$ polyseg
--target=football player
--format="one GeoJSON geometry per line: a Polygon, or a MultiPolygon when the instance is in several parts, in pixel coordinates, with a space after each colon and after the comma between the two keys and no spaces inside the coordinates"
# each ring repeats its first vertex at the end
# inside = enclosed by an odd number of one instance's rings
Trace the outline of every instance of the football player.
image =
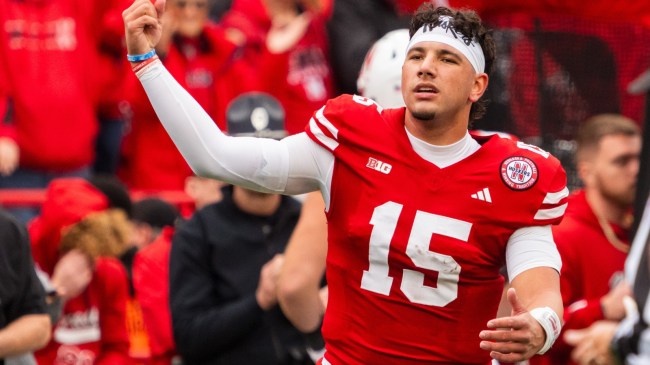
{"type": "Polygon", "coordinates": [[[494,60],[494,42],[475,12],[423,5],[413,16],[401,83],[405,108],[385,109],[369,98],[342,94],[315,112],[304,132],[279,141],[225,136],[150,52],[159,37],[165,0],[137,0],[124,12],[129,58],[163,125],[196,173],[265,192],[296,194],[321,190],[328,218],[327,280],[330,294],[322,328],[327,348],[322,364],[488,364],[492,358],[505,362],[521,361],[548,350],[560,332],[563,309],[559,288],[560,259],[549,228],[561,220],[567,203],[566,175],[558,160],[539,148],[496,136],[472,137],[468,132],[469,121],[480,117],[486,107],[482,99],[494,60]],[[494,319],[504,283],[498,269],[506,263],[513,287],[507,292],[513,315],[494,319]]]}

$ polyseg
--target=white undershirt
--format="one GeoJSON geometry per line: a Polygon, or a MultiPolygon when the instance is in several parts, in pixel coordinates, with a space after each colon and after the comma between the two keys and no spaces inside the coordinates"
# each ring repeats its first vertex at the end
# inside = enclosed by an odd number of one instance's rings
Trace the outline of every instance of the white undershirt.
{"type": "MultiPolygon", "coordinates": [[[[222,133],[206,112],[176,81],[160,62],[156,61],[140,76],[140,80],[161,122],[183,156],[195,173],[200,176],[211,177],[233,184],[260,191],[295,195],[317,190],[321,191],[328,208],[330,203],[330,192],[334,161],[334,156],[302,132],[279,141],[250,137],[231,137],[222,133]]],[[[506,256],[508,271],[511,280],[520,273],[533,267],[548,266],[560,271],[561,261],[553,240],[550,226],[522,228],[514,232],[507,243],[506,256]]],[[[416,138],[406,131],[411,144],[418,155],[442,168],[464,159],[479,149],[480,145],[468,134],[456,143],[446,146],[434,146],[416,138]]]]}
{"type": "Polygon", "coordinates": [[[463,138],[453,144],[442,146],[433,145],[421,140],[414,136],[405,128],[406,133],[415,152],[424,159],[432,163],[440,168],[444,168],[454,164],[468,157],[478,150],[480,149],[480,144],[470,136],[468,131],[463,138]]]}

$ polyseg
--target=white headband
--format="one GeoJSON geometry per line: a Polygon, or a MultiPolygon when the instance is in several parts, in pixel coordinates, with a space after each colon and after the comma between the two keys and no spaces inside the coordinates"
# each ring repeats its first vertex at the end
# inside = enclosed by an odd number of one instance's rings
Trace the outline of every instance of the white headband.
{"type": "Polygon", "coordinates": [[[471,39],[453,27],[452,18],[449,16],[439,16],[440,23],[435,26],[428,24],[423,25],[411,38],[407,47],[407,53],[412,47],[418,43],[427,41],[444,43],[456,49],[466,57],[477,73],[483,73],[485,69],[485,60],[482,48],[476,39],[471,39]]]}

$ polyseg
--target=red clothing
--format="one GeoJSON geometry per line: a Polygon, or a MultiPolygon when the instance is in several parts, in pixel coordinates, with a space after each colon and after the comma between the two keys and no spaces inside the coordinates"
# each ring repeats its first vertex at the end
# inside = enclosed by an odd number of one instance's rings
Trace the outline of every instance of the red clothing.
{"type": "Polygon", "coordinates": [[[147,329],[151,356],[150,365],[170,365],[176,353],[171,322],[171,314],[169,304],[169,258],[173,233],[173,228],[167,227],[154,242],[140,250],[136,255],[133,267],[133,282],[137,298],[142,309],[143,318],[147,329]]]}
{"type": "Polygon", "coordinates": [[[285,126],[289,135],[302,132],[312,113],[334,95],[333,75],[329,62],[329,49],[325,25],[331,11],[331,2],[325,2],[325,7],[320,14],[313,14],[311,22],[303,37],[288,51],[277,54],[270,53],[266,48],[266,36],[271,26],[271,21],[262,0],[235,0],[231,12],[224,18],[224,23],[239,29],[246,34],[249,50],[252,48],[261,50],[260,54],[255,55],[255,64],[251,66],[259,77],[261,90],[269,93],[279,100],[285,111],[285,126]]]}
{"type": "MultiPolygon", "coordinates": [[[[609,285],[614,274],[618,273],[622,274],[627,254],[614,247],[609,241],[605,235],[596,216],[587,201],[584,191],[578,191],[569,198],[569,205],[562,223],[553,229],[554,238],[563,261],[561,276],[561,288],[564,306],[564,319],[565,323],[563,330],[587,327],[595,321],[604,319],[600,304],[600,298],[606,294],[610,289],[609,285]]],[[[564,342],[561,335],[549,352],[540,358],[531,359],[531,364],[545,364],[554,365],[575,364],[570,358],[571,347],[564,342]]],[[[620,240],[629,245],[627,231],[613,224],[612,228],[620,240]]]]}
{"type": "Polygon", "coordinates": [[[84,292],[78,296],[67,301],[64,306],[61,318],[53,327],[53,334],[50,343],[43,349],[34,353],[39,364],[46,365],[59,365],[80,364],[111,365],[132,364],[128,354],[129,343],[126,328],[125,310],[128,293],[126,273],[124,268],[118,260],[113,258],[98,258],[95,263],[95,270],[92,280],[84,292]]]}
{"type": "Polygon", "coordinates": [[[124,33],[124,22],[121,15],[123,10],[129,7],[133,2],[132,0],[113,0],[96,2],[96,6],[104,6],[103,26],[105,30],[101,36],[99,48],[99,56],[96,73],[99,80],[98,88],[101,92],[98,107],[99,114],[103,119],[118,120],[124,120],[124,106],[120,106],[125,100],[125,88],[129,87],[127,81],[131,71],[131,67],[125,56],[126,50],[123,45],[124,33]]]}
{"type": "MultiPolygon", "coordinates": [[[[609,19],[616,18],[623,21],[642,21],[650,27],[650,2],[643,0],[632,0],[621,2],[614,2],[607,0],[598,0],[586,2],[579,0],[568,1],[564,0],[547,0],[539,1],[503,0],[499,1],[481,0],[449,0],[450,6],[458,8],[464,7],[474,9],[483,16],[497,14],[520,12],[531,14],[571,15],[589,19],[609,19]]],[[[422,0],[397,0],[398,3],[402,3],[411,10],[416,9],[422,0]]]]}
{"type": "Polygon", "coordinates": [[[478,151],[461,161],[442,169],[416,155],[404,129],[405,108],[380,111],[369,99],[344,95],[327,103],[322,112],[315,113],[307,132],[312,139],[334,153],[335,162],[331,184],[331,202],[327,213],[329,242],[327,260],[327,281],[329,285],[329,299],[322,330],[326,345],[325,359],[333,365],[382,364],[489,364],[490,354],[479,347],[479,333],[496,314],[503,287],[503,279],[498,270],[505,264],[505,250],[508,239],[518,228],[556,224],[562,219],[566,176],[558,160],[538,148],[498,137],[476,138],[482,145],[478,151]]]}
{"type": "MultiPolygon", "coordinates": [[[[199,103],[219,126],[223,130],[225,126],[225,111],[229,102],[246,89],[246,73],[241,70],[241,63],[236,54],[237,47],[226,39],[222,29],[214,25],[207,25],[199,38],[193,39],[176,37],[163,61],[166,67],[173,76],[199,103]]],[[[158,190],[162,189],[181,190],[184,186],[185,179],[193,174],[191,170],[158,119],[139,81],[132,75],[132,94],[129,98],[133,109],[132,129],[125,139],[122,152],[124,159],[120,175],[130,188],[158,190]]]]}
{"type": "Polygon", "coordinates": [[[78,222],[89,213],[107,209],[109,204],[107,197],[86,180],[81,178],[60,178],[52,181],[47,188],[45,200],[41,209],[41,214],[31,221],[28,228],[32,245],[32,253],[35,261],[43,271],[52,275],[56,263],[59,259],[59,247],[62,230],[66,227],[78,222]]]}
{"type": "Polygon", "coordinates": [[[650,67],[650,49],[646,45],[650,39],[650,29],[633,22],[628,22],[616,17],[601,22],[564,14],[547,15],[496,13],[486,19],[492,27],[504,31],[511,29],[523,35],[512,41],[509,46],[509,58],[512,64],[507,73],[509,94],[517,96],[510,99],[509,104],[514,129],[509,130],[524,139],[541,135],[541,115],[537,107],[540,103],[540,81],[545,90],[555,89],[545,95],[545,105],[551,105],[555,116],[544,123],[548,131],[552,131],[556,139],[574,140],[578,126],[584,118],[576,113],[577,99],[588,115],[611,112],[619,109],[621,114],[639,122],[643,120],[645,108],[645,95],[630,95],[627,91],[628,84],[650,67]],[[544,32],[544,50],[539,54],[534,25],[537,20],[544,32]],[[586,62],[601,70],[603,76],[595,78],[582,66],[586,62]],[[540,64],[544,75],[539,75],[540,64]],[[573,46],[581,43],[581,47],[573,46]]]}
{"type": "Polygon", "coordinates": [[[333,75],[329,62],[329,54],[325,29],[325,19],[314,16],[305,34],[295,46],[286,52],[278,54],[273,54],[266,50],[260,61],[263,65],[261,75],[264,84],[263,89],[277,98],[285,109],[285,128],[289,134],[294,134],[302,131],[314,111],[320,107],[330,98],[334,95],[333,75]]]}
{"type": "Polygon", "coordinates": [[[73,170],[89,165],[94,157],[94,140],[97,130],[96,109],[99,97],[97,61],[99,38],[107,31],[103,27],[103,10],[95,2],[81,0],[29,1],[1,0],[0,5],[0,58],[2,58],[0,73],[6,74],[7,88],[0,88],[2,103],[9,99],[14,107],[10,119],[0,126],[0,136],[14,137],[20,148],[20,166],[29,168],[57,172],[73,170]]]}

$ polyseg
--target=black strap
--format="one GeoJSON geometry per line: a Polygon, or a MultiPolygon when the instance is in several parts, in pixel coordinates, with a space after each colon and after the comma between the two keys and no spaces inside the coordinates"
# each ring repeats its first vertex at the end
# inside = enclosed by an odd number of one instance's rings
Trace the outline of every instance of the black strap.
{"type": "MultiPolygon", "coordinates": [[[[649,231],[639,263],[633,289],[634,296],[637,301],[638,307],[640,312],[643,313],[643,310],[647,304],[647,300],[650,289],[650,267],[649,263],[650,247],[650,233],[649,231]]],[[[650,214],[650,212],[646,212],[646,214],[650,214]]]]}

